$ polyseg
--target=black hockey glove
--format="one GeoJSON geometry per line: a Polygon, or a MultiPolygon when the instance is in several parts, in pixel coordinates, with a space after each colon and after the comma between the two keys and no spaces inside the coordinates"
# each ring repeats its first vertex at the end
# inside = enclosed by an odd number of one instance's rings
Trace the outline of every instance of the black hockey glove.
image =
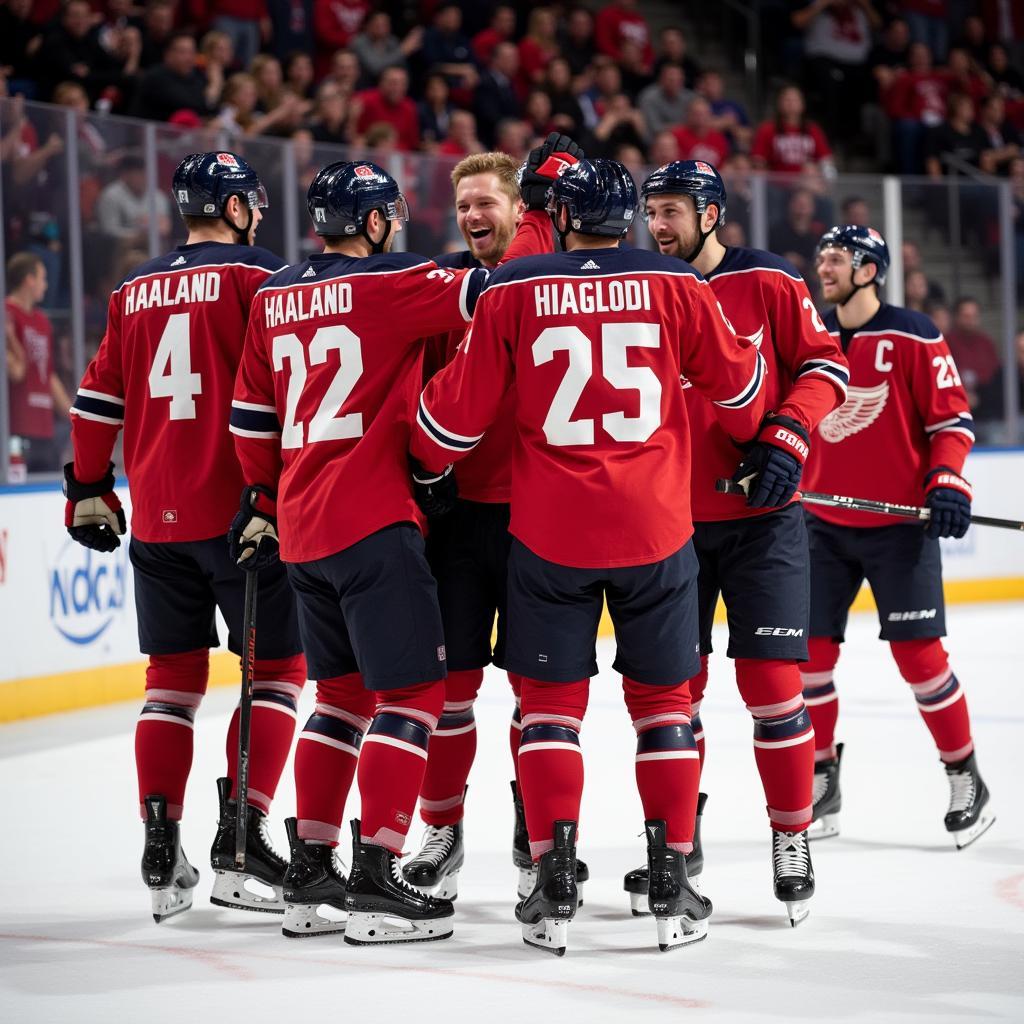
{"type": "Polygon", "coordinates": [[[948,467],[941,466],[929,472],[925,479],[925,506],[931,510],[931,516],[926,528],[926,535],[930,538],[963,538],[971,523],[972,491],[971,486],[964,478],[948,467]]]}
{"type": "Polygon", "coordinates": [[[233,519],[227,535],[227,540],[232,560],[244,570],[256,572],[277,562],[279,558],[279,546],[277,530],[276,496],[265,487],[251,484],[243,489],[240,502],[240,509],[233,519]]]}
{"type": "Polygon", "coordinates": [[[126,521],[123,509],[114,489],[113,463],[109,464],[107,475],[95,483],[82,483],[74,477],[74,462],[65,465],[63,490],[66,497],[65,524],[71,537],[84,547],[103,552],[112,552],[120,546],[120,537],[126,533],[126,521]]]}
{"type": "Polygon", "coordinates": [[[552,131],[542,145],[533,149],[519,171],[521,196],[528,210],[544,210],[547,203],[547,194],[554,180],[566,170],[584,158],[583,149],[568,136],[552,131]]]}
{"type": "Polygon", "coordinates": [[[439,473],[428,470],[416,460],[410,457],[415,502],[427,518],[435,518],[447,514],[455,507],[458,491],[453,465],[449,464],[439,473]]]}
{"type": "Polygon", "coordinates": [[[803,466],[809,452],[809,436],[804,426],[792,418],[769,414],[763,422],[760,432],[740,463],[732,479],[746,490],[748,508],[774,508],[787,504],[793,497],[799,485],[803,466]]]}

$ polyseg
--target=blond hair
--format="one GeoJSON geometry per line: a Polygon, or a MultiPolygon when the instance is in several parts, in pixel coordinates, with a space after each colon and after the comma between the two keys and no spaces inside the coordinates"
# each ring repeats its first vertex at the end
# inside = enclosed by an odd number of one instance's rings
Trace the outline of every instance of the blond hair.
{"type": "Polygon", "coordinates": [[[456,165],[451,173],[452,186],[457,189],[462,180],[473,175],[492,173],[497,176],[500,188],[514,202],[520,199],[518,176],[519,164],[512,156],[501,152],[486,152],[467,156],[456,165]]]}

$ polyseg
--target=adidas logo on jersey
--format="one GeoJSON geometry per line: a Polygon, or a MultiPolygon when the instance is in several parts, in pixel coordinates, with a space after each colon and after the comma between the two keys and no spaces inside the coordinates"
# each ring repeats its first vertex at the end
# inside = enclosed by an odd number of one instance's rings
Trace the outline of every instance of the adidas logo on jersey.
{"type": "Polygon", "coordinates": [[[600,269],[599,265],[595,261],[591,259],[582,264],[581,269],[584,270],[596,270],[600,269]]]}
{"type": "Polygon", "coordinates": [[[311,266],[300,276],[303,278],[310,278],[316,276],[316,270],[311,266]]]}
{"type": "Polygon", "coordinates": [[[182,265],[186,263],[186,259],[183,255],[179,255],[173,262],[172,260],[171,266],[173,267],[182,265]]]}

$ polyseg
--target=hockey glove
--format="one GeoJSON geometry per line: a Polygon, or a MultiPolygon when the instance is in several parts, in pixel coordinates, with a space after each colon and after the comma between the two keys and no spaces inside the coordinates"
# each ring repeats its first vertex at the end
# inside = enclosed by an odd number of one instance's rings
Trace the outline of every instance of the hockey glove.
{"type": "Polygon", "coordinates": [[[542,145],[533,149],[519,171],[521,196],[528,210],[544,210],[547,202],[547,194],[554,180],[584,157],[583,149],[568,136],[552,131],[542,145]]]}
{"type": "Polygon", "coordinates": [[[253,485],[244,487],[241,497],[240,509],[232,521],[227,537],[231,558],[238,565],[247,571],[257,571],[275,563],[279,557],[279,544],[277,532],[276,496],[263,486],[253,485]]]}
{"type": "Polygon", "coordinates": [[[930,538],[962,538],[966,533],[971,521],[971,505],[973,496],[971,486],[964,478],[948,467],[940,466],[930,471],[925,478],[925,506],[931,510],[931,516],[926,528],[926,535],[930,538]]]}
{"type": "Polygon", "coordinates": [[[763,422],[760,432],[742,460],[732,480],[743,487],[747,494],[747,506],[753,508],[773,508],[785,505],[792,499],[800,483],[803,465],[809,453],[809,436],[804,426],[792,418],[768,414],[763,422]]]}
{"type": "Polygon", "coordinates": [[[114,491],[113,463],[109,464],[107,476],[93,483],[82,483],[74,477],[74,462],[64,465],[64,493],[66,497],[65,524],[71,537],[77,542],[90,549],[109,553],[120,546],[120,537],[126,533],[126,520],[121,503],[114,491]]]}
{"type": "Polygon", "coordinates": [[[458,494],[458,489],[453,465],[449,464],[439,473],[428,470],[415,459],[410,458],[415,501],[423,513],[429,518],[435,518],[447,514],[454,508],[458,494]]]}

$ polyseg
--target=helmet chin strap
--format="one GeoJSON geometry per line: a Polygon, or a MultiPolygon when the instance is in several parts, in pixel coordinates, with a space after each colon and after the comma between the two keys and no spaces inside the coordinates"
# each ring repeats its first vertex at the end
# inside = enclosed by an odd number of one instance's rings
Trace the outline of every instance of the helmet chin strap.
{"type": "Polygon", "coordinates": [[[566,240],[571,230],[569,226],[570,220],[570,215],[567,207],[563,204],[560,204],[554,213],[550,214],[550,218],[555,232],[558,238],[562,251],[567,251],[566,240]],[[558,223],[560,211],[565,209],[566,223],[565,231],[558,227],[558,223]]]}
{"type": "Polygon", "coordinates": [[[717,228],[720,218],[720,211],[713,226],[707,231],[700,230],[700,223],[707,209],[707,205],[705,205],[703,210],[698,210],[698,233],[700,236],[700,241],[692,251],[687,255],[683,257],[685,262],[692,263],[700,254],[708,238],[717,228]]]}
{"type": "MultiPolygon", "coordinates": [[[[864,284],[856,284],[853,279],[856,271],[860,267],[851,267],[850,285],[851,289],[847,297],[843,300],[837,303],[838,306],[843,307],[852,300],[858,291],[873,285],[878,286],[875,277],[864,284]]],[[[862,262],[861,266],[865,265],[862,262]]]]}
{"type": "Polygon", "coordinates": [[[385,223],[385,230],[383,235],[379,241],[375,242],[371,237],[368,232],[365,219],[364,220],[361,233],[362,237],[367,241],[371,248],[371,254],[382,254],[384,251],[384,247],[391,233],[391,222],[380,213],[385,223]]]}
{"type": "Polygon", "coordinates": [[[240,228],[227,216],[227,203],[221,215],[221,218],[235,234],[240,245],[251,245],[250,233],[252,226],[254,217],[252,208],[246,202],[244,205],[248,212],[248,219],[244,228],[240,228]]]}

